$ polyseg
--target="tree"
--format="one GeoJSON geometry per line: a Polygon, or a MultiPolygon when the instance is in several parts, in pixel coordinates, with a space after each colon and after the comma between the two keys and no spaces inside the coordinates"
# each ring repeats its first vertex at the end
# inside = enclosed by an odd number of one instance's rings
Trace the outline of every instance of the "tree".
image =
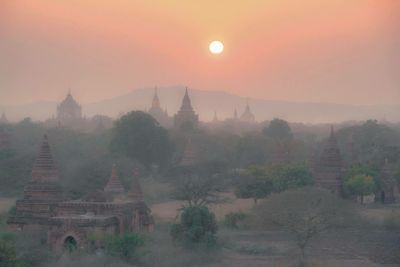
{"type": "Polygon", "coordinates": [[[256,205],[258,200],[266,197],[273,192],[274,185],[272,180],[263,168],[250,167],[240,178],[235,190],[235,195],[239,198],[247,199],[251,197],[256,205]]]}
{"type": "Polygon", "coordinates": [[[353,176],[349,179],[346,181],[344,185],[351,194],[355,195],[360,196],[361,202],[361,204],[363,204],[364,196],[369,195],[375,192],[377,188],[376,182],[372,176],[371,176],[360,174],[353,176]]]}
{"type": "Polygon", "coordinates": [[[236,196],[240,198],[253,198],[256,204],[257,200],[266,197],[273,192],[281,192],[290,189],[298,188],[313,184],[313,178],[306,164],[291,164],[289,165],[279,165],[268,168],[262,167],[250,167],[240,179],[235,191],[236,196]]]}
{"type": "Polygon", "coordinates": [[[150,168],[152,164],[157,164],[164,167],[167,163],[172,153],[173,146],[165,129],[159,125],[157,121],[149,115],[140,111],[133,111],[123,116],[116,122],[112,132],[111,150],[119,152],[131,158],[135,159],[148,168],[150,168]]]}
{"type": "Polygon", "coordinates": [[[266,225],[271,222],[281,227],[292,235],[294,240],[300,251],[300,266],[305,266],[305,251],[312,239],[322,232],[339,223],[352,214],[350,208],[347,203],[330,193],[321,189],[308,187],[306,188],[291,190],[281,193],[272,195],[270,198],[258,207],[257,212],[262,222],[262,225],[266,225]]]}
{"type": "Polygon", "coordinates": [[[279,140],[291,140],[293,139],[293,135],[291,129],[287,121],[281,119],[275,118],[270,122],[269,126],[266,126],[263,130],[264,135],[272,139],[279,140]]]}
{"type": "Polygon", "coordinates": [[[7,233],[2,233],[0,236],[0,266],[3,267],[15,267],[20,266],[20,263],[17,257],[16,251],[14,243],[14,238],[12,237],[7,233]]]}
{"type": "Polygon", "coordinates": [[[178,200],[182,200],[186,202],[189,207],[198,206],[204,206],[213,203],[217,203],[221,201],[219,193],[223,191],[226,172],[226,168],[225,163],[213,161],[208,161],[196,165],[176,168],[171,175],[177,177],[173,180],[174,188],[173,197],[178,200]]]}
{"type": "Polygon", "coordinates": [[[183,209],[180,220],[180,224],[174,224],[171,229],[171,235],[175,241],[177,241],[187,246],[203,244],[209,247],[215,246],[216,244],[217,236],[216,238],[217,226],[215,216],[208,208],[204,206],[201,207],[197,206],[192,207],[187,207],[183,209]]]}
{"type": "Polygon", "coordinates": [[[345,177],[343,181],[344,187],[343,187],[345,195],[357,195],[361,197],[361,201],[363,204],[363,196],[374,193],[382,186],[382,181],[380,175],[380,171],[377,166],[372,165],[368,164],[358,163],[352,166],[345,177]]]}
{"type": "Polygon", "coordinates": [[[305,186],[312,185],[314,182],[311,172],[306,164],[290,164],[286,165],[282,165],[271,167],[269,170],[270,175],[273,179],[274,189],[275,192],[281,192],[290,189],[300,188],[305,186]]]}

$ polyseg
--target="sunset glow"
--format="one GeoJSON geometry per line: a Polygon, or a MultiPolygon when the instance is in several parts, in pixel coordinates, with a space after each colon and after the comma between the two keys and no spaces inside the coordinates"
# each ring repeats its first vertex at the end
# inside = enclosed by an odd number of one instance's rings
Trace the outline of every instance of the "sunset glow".
{"type": "Polygon", "coordinates": [[[36,100],[57,100],[63,97],[68,87],[78,90],[78,98],[87,103],[123,94],[137,88],[159,85],[187,84],[195,88],[206,90],[225,90],[241,96],[291,101],[371,104],[399,102],[398,77],[393,70],[398,68],[398,50],[395,45],[399,22],[397,1],[387,0],[321,0],[221,1],[181,1],[177,0],[135,1],[76,0],[66,1],[38,0],[0,1],[0,73],[0,99],[6,103],[18,104],[36,100]],[[211,40],[223,39],[224,45],[230,49],[217,57],[208,50],[211,40]],[[380,89],[376,91],[376,82],[380,89]]]}

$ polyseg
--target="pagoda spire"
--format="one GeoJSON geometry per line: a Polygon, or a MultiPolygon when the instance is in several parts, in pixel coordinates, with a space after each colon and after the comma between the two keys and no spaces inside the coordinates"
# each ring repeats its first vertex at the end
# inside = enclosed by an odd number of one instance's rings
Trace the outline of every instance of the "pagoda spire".
{"type": "Polygon", "coordinates": [[[155,87],[154,94],[152,102],[152,108],[161,109],[160,103],[158,95],[158,89],[159,88],[155,87]]]}
{"type": "Polygon", "coordinates": [[[125,191],[119,179],[117,172],[116,164],[115,163],[112,167],[111,177],[110,178],[104,189],[104,192],[108,193],[112,193],[121,194],[125,191]]]}
{"type": "Polygon", "coordinates": [[[32,182],[58,182],[59,179],[58,170],[55,165],[48,140],[48,136],[45,134],[43,138],[39,153],[32,170],[32,182]]]}
{"type": "Polygon", "coordinates": [[[181,110],[193,110],[191,103],[191,101],[188,93],[188,89],[186,86],[185,91],[185,92],[182,102],[181,110]]]}

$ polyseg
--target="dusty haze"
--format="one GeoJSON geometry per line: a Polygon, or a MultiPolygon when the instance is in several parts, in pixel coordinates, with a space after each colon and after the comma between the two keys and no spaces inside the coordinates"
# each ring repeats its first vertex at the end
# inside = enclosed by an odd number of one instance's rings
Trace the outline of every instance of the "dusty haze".
{"type": "Polygon", "coordinates": [[[134,88],[183,84],[205,90],[220,90],[246,97],[301,102],[323,102],[353,104],[400,104],[399,62],[400,2],[395,0],[310,0],[298,1],[287,0],[255,1],[172,1],[84,0],[55,1],[51,0],[2,0],[0,6],[0,105],[14,105],[42,100],[59,102],[64,96],[70,86],[79,102],[90,103],[130,92],[134,88]],[[226,50],[221,56],[212,56],[207,50],[208,42],[216,38],[225,42],[226,50]]]}

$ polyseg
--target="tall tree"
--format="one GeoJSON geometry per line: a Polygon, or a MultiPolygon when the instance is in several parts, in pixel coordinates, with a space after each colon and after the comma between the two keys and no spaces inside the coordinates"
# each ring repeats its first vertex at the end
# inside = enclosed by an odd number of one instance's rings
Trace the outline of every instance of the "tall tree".
{"type": "Polygon", "coordinates": [[[158,124],[156,120],[146,113],[139,111],[133,111],[123,116],[116,122],[112,132],[112,136],[111,147],[112,151],[116,151],[136,160],[148,168],[150,168],[152,164],[156,164],[160,166],[165,166],[168,162],[173,150],[173,146],[166,130],[158,124]]]}
{"type": "Polygon", "coordinates": [[[277,140],[291,140],[293,139],[293,135],[290,127],[287,121],[278,118],[274,118],[270,123],[268,127],[267,125],[263,130],[263,133],[268,137],[277,140]]]}

